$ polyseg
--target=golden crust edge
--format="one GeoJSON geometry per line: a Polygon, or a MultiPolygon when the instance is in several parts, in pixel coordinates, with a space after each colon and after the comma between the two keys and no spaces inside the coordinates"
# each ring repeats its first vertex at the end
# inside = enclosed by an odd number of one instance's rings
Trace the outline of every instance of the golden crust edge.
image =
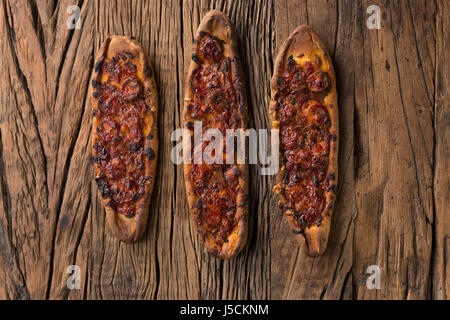
{"type": "MultiPolygon", "coordinates": [[[[136,204],[136,214],[131,218],[127,218],[119,214],[106,204],[110,201],[110,198],[101,198],[105,209],[107,222],[116,238],[125,243],[135,243],[140,239],[146,230],[149,212],[149,208],[155,180],[158,155],[158,136],[157,132],[158,102],[157,88],[154,76],[154,70],[148,55],[142,45],[137,41],[125,36],[110,35],[106,38],[95,57],[94,64],[104,60],[111,49],[110,44],[114,40],[114,51],[118,52],[126,50],[138,52],[141,59],[139,62],[143,69],[146,64],[152,71],[151,77],[146,77],[142,69],[142,77],[144,86],[144,90],[150,89],[153,94],[149,98],[150,105],[152,110],[152,123],[150,131],[154,138],[149,141],[145,136],[145,147],[151,147],[155,154],[155,159],[146,161],[147,164],[145,174],[151,177],[150,181],[146,186],[145,195],[136,204]]],[[[98,124],[94,117],[92,123],[93,128],[91,137],[92,149],[97,137],[95,129],[98,124]]],[[[92,110],[98,110],[98,102],[93,96],[93,90],[90,82],[91,92],[92,110]]],[[[91,81],[99,79],[100,73],[95,72],[95,66],[92,74],[91,81]]],[[[94,168],[95,176],[99,176],[100,170],[94,162],[94,168]]],[[[131,59],[135,64],[137,58],[131,59]]]]}
{"type": "MultiPolygon", "coordinates": [[[[328,104],[334,105],[332,109],[326,106],[329,113],[331,122],[330,133],[336,135],[336,141],[330,141],[330,147],[329,164],[327,174],[333,173],[335,177],[333,183],[337,189],[338,177],[339,129],[338,105],[336,85],[336,76],[330,56],[325,46],[315,31],[309,25],[301,25],[294,30],[281,46],[274,65],[274,71],[271,83],[271,100],[269,108],[269,113],[272,126],[275,120],[275,96],[278,91],[276,83],[277,78],[284,65],[285,58],[293,43],[295,47],[293,51],[300,53],[304,52],[309,46],[319,49],[327,61],[329,68],[330,81],[332,88],[327,96],[328,104]]],[[[322,213],[322,220],[320,226],[314,225],[305,229],[300,233],[294,233],[295,237],[300,244],[307,245],[308,255],[313,256],[317,256],[323,254],[327,246],[335,204],[336,196],[332,191],[326,191],[326,202],[324,211],[322,213]]],[[[296,230],[296,223],[294,218],[286,215],[287,219],[292,230],[296,230]]],[[[276,184],[281,183],[284,172],[280,171],[276,177],[276,184]]],[[[283,195],[279,194],[280,202],[287,202],[283,195]]]]}
{"type": "MultiPolygon", "coordinates": [[[[238,224],[229,237],[228,242],[221,247],[211,243],[199,232],[203,245],[209,253],[221,259],[231,259],[241,252],[247,242],[248,234],[248,182],[249,176],[248,169],[248,165],[238,164],[241,174],[239,178],[239,184],[241,189],[238,193],[236,216],[238,217],[238,224]]],[[[228,43],[224,45],[230,48],[232,56],[238,61],[233,63],[234,68],[238,72],[235,75],[240,84],[239,92],[241,95],[244,106],[245,114],[241,114],[241,121],[247,130],[247,123],[248,105],[245,84],[245,79],[239,57],[237,46],[237,40],[233,25],[227,16],[222,12],[218,10],[210,10],[203,18],[199,25],[194,39],[198,41],[201,32],[207,32],[222,40],[226,37],[228,43]]],[[[191,168],[191,164],[184,164],[184,175],[185,185],[191,219],[194,223],[195,227],[199,231],[195,222],[194,211],[195,196],[189,178],[189,173],[191,168]]],[[[192,60],[186,77],[185,96],[183,115],[183,125],[186,129],[187,107],[189,100],[193,95],[189,84],[192,73],[196,68],[198,64],[192,60]]],[[[197,45],[195,43],[192,48],[192,53],[195,53],[197,45]]]]}

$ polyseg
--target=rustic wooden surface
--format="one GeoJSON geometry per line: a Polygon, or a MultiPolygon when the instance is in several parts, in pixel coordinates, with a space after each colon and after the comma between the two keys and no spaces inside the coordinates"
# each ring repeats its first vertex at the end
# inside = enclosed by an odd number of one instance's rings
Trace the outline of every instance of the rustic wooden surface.
{"type": "Polygon", "coordinates": [[[290,299],[450,299],[449,139],[450,135],[449,80],[450,0],[358,1],[329,0],[193,1],[50,1],[0,0],[0,7],[0,90],[0,279],[0,299],[7,299],[290,299]],[[204,253],[188,214],[182,168],[171,163],[171,132],[180,126],[185,76],[189,63],[193,35],[202,16],[212,8],[222,9],[235,22],[240,44],[240,53],[247,76],[252,128],[268,128],[269,83],[277,50],[296,25],[309,23],[323,39],[333,58],[337,75],[340,113],[340,183],[328,250],[322,257],[309,258],[292,238],[287,223],[276,206],[276,199],[271,192],[272,178],[259,175],[259,168],[251,165],[251,235],[245,251],[232,261],[220,261],[204,253]],[[135,245],[119,244],[105,224],[104,210],[93,179],[90,144],[91,106],[88,95],[88,82],[95,52],[108,34],[132,35],[148,49],[156,74],[160,98],[159,129],[160,147],[157,179],[152,200],[148,230],[143,240],[135,245]],[[381,30],[368,30],[366,7],[378,4],[382,14],[381,30]],[[368,265],[378,265],[381,269],[381,290],[371,290],[366,287],[368,265]],[[81,268],[81,290],[68,290],[66,268],[74,264],[81,268]],[[69,30],[67,7],[73,3],[81,7],[81,29],[69,30]]]}

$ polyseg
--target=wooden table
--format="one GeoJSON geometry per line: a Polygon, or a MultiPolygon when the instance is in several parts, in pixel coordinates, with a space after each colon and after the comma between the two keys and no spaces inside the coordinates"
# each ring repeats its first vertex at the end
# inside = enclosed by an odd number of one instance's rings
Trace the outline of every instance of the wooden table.
{"type": "Polygon", "coordinates": [[[449,82],[450,1],[378,1],[309,0],[213,1],[26,1],[2,0],[0,6],[1,66],[0,117],[0,298],[7,299],[380,299],[450,299],[449,139],[450,135],[449,82]],[[308,258],[295,241],[271,191],[273,177],[260,175],[260,165],[251,165],[251,232],[248,245],[238,257],[227,262],[215,259],[204,252],[188,212],[183,180],[183,168],[170,161],[172,131],[181,126],[185,76],[190,60],[193,35],[203,15],[214,7],[227,13],[236,26],[241,57],[248,79],[251,128],[268,128],[269,84],[277,51],[284,39],[300,24],[310,24],[323,39],[333,58],[337,74],[340,115],[340,139],[338,199],[328,249],[322,257],[308,258]],[[116,241],[106,224],[103,206],[93,178],[90,142],[92,112],[88,89],[94,54],[108,34],[134,36],[149,51],[159,89],[159,160],[155,190],[152,198],[148,231],[141,242],[130,246],[116,241]],[[366,8],[374,3],[381,8],[381,30],[368,30],[366,8]],[[80,266],[81,288],[69,290],[66,284],[70,264],[80,266]],[[370,264],[380,267],[381,289],[369,289],[366,284],[370,264]],[[68,7],[74,3],[81,8],[80,29],[68,29],[68,7]]]}

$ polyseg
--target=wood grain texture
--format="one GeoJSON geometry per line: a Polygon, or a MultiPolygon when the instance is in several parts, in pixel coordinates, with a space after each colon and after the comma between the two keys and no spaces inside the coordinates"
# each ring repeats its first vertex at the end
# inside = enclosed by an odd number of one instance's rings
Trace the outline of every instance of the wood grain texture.
{"type": "Polygon", "coordinates": [[[214,0],[24,1],[0,0],[0,87],[0,277],[0,299],[392,299],[449,299],[450,288],[449,155],[449,1],[403,0],[399,1],[295,0],[270,0],[236,1],[214,0]],[[189,65],[193,36],[202,17],[212,8],[224,11],[236,26],[240,55],[247,78],[251,129],[269,128],[268,110],[273,63],[281,43],[300,24],[309,24],[319,35],[332,55],[337,77],[340,126],[339,177],[338,196],[327,250],[323,256],[312,258],[295,241],[271,191],[274,182],[272,177],[260,175],[260,165],[250,165],[250,238],[242,253],[231,261],[222,261],[207,254],[203,249],[189,215],[183,182],[183,167],[171,163],[172,131],[181,127],[185,77],[189,65]],[[136,38],[146,48],[153,66],[159,91],[159,159],[147,230],[143,240],[133,245],[117,242],[106,224],[104,209],[94,181],[90,147],[92,111],[87,89],[95,52],[109,34],[125,35],[136,38]],[[375,3],[381,8],[381,30],[368,30],[366,7],[375,3]],[[371,264],[381,267],[381,290],[371,290],[366,287],[367,269],[371,264]],[[67,290],[67,266],[77,264],[81,271],[81,289],[67,290]],[[67,28],[67,7],[74,4],[81,8],[81,29],[67,28]]]}
{"type": "Polygon", "coordinates": [[[436,61],[435,84],[434,123],[435,132],[433,193],[435,204],[435,221],[433,245],[432,284],[433,288],[432,295],[434,299],[450,299],[450,226],[449,209],[450,205],[449,196],[449,183],[450,153],[449,149],[450,141],[450,108],[449,95],[450,79],[448,71],[450,67],[450,50],[449,39],[450,25],[448,17],[450,10],[450,1],[438,2],[437,8],[436,27],[436,61]]]}

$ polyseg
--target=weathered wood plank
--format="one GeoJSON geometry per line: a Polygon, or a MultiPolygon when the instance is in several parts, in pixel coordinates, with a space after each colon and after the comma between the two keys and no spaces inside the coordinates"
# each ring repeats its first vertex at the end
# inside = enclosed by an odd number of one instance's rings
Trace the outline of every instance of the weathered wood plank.
{"type": "Polygon", "coordinates": [[[450,5],[449,1],[437,1],[436,33],[436,65],[434,119],[435,133],[435,148],[434,153],[435,157],[434,180],[433,189],[435,205],[435,216],[433,264],[433,277],[432,281],[433,289],[432,297],[435,299],[450,299],[450,219],[449,215],[450,199],[449,189],[450,155],[449,149],[450,141],[450,99],[449,94],[450,82],[449,71],[450,48],[449,39],[450,25],[449,21],[450,9],[450,5]]]}
{"type": "Polygon", "coordinates": [[[157,242],[160,281],[157,299],[169,299],[173,297],[197,299],[200,294],[199,250],[201,246],[195,237],[195,228],[191,228],[184,188],[184,182],[182,166],[175,166],[171,160],[171,150],[174,144],[170,139],[174,130],[181,127],[181,110],[183,105],[184,93],[184,63],[189,64],[189,60],[185,60],[186,56],[183,41],[184,20],[183,11],[184,3],[167,1],[163,6],[161,15],[163,15],[161,29],[166,31],[162,33],[162,38],[158,45],[157,54],[163,67],[160,71],[160,94],[162,91],[165,100],[163,125],[165,130],[160,132],[164,141],[160,150],[162,158],[160,162],[162,170],[157,173],[166,171],[160,195],[163,199],[160,205],[157,242]]]}
{"type": "MultiPolygon", "coordinates": [[[[85,66],[93,66],[93,52],[94,38],[89,36],[94,33],[94,16],[87,13],[93,10],[93,3],[85,2],[81,8],[81,30],[74,30],[71,37],[65,45],[67,49],[60,73],[60,81],[63,85],[59,86],[56,95],[61,98],[57,99],[55,107],[62,110],[61,114],[63,129],[60,139],[61,146],[70,142],[70,148],[61,154],[66,154],[67,160],[65,175],[66,180],[61,193],[61,201],[55,235],[49,298],[56,299],[69,295],[66,283],[68,266],[75,264],[77,252],[91,203],[91,194],[90,187],[92,180],[85,177],[91,177],[90,145],[89,140],[90,128],[86,125],[91,116],[91,110],[87,103],[88,97],[90,69],[85,66]],[[75,117],[68,109],[77,110],[75,117]],[[65,86],[64,83],[71,83],[71,86],[65,86]],[[67,129],[73,127],[72,131],[67,129]]],[[[55,25],[65,25],[67,14],[57,14],[58,20],[55,25]]],[[[56,7],[58,11],[66,12],[66,5],[56,7]]]]}
{"type": "Polygon", "coordinates": [[[37,34],[33,26],[35,22],[31,6],[24,4],[3,2],[0,11],[1,18],[2,52],[3,61],[1,65],[2,82],[1,99],[3,106],[0,110],[0,127],[2,143],[2,203],[2,240],[2,259],[7,267],[1,268],[2,280],[5,284],[5,298],[45,298],[47,289],[49,269],[51,258],[51,247],[47,235],[51,234],[54,219],[49,213],[49,196],[47,180],[47,170],[49,166],[47,157],[48,139],[44,139],[46,129],[39,126],[38,120],[43,117],[47,106],[44,101],[45,81],[44,59],[37,34]],[[42,84],[31,89],[29,85],[35,81],[42,84]]]}
{"type": "MultiPolygon", "coordinates": [[[[432,243],[433,204],[431,187],[432,183],[433,117],[432,102],[428,97],[423,75],[420,50],[417,44],[413,26],[421,21],[413,21],[410,6],[425,7],[425,3],[400,1],[395,3],[381,1],[379,5],[382,12],[382,26],[380,30],[362,29],[362,46],[364,54],[357,56],[357,63],[367,69],[356,73],[356,84],[355,92],[359,129],[357,149],[359,153],[355,184],[358,215],[355,232],[355,262],[354,271],[357,297],[361,299],[419,299],[427,298],[429,294],[430,263],[432,243]],[[377,265],[381,270],[381,290],[371,290],[365,286],[366,270],[369,265],[377,265]]],[[[425,13],[432,21],[433,8],[425,13]]],[[[432,67],[431,61],[425,60],[426,64],[432,67]]],[[[364,2],[363,8],[373,3],[364,2]]]]}

